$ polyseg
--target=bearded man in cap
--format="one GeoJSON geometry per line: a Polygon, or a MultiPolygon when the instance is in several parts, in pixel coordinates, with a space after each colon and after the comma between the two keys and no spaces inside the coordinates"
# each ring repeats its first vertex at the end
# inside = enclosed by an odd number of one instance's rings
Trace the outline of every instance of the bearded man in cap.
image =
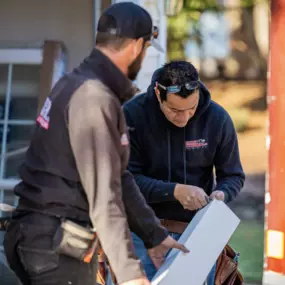
{"type": "Polygon", "coordinates": [[[184,247],[171,238],[147,205],[132,176],[126,169],[129,156],[129,145],[127,128],[121,107],[122,103],[133,96],[134,89],[131,82],[138,74],[148,46],[153,44],[158,31],[153,26],[149,13],[140,6],[128,2],[113,5],[104,11],[99,21],[95,47],[91,53],[79,66],[59,80],[47,98],[37,120],[37,127],[26,154],[26,158],[19,171],[21,181],[14,190],[19,199],[19,203],[5,237],[4,245],[8,263],[24,285],[96,284],[96,259],[92,257],[96,247],[95,241],[90,242],[90,246],[83,257],[78,253],[85,246],[84,239],[92,239],[92,229],[96,229],[96,233],[109,260],[119,284],[130,285],[146,285],[150,284],[134,251],[129,226],[144,242],[154,263],[160,265],[167,250],[174,247],[187,251],[184,247]]]}

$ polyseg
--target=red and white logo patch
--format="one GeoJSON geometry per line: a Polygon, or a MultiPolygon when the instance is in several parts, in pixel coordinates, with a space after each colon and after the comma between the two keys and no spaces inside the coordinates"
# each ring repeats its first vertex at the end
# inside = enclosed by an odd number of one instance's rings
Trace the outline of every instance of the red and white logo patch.
{"type": "Polygon", "coordinates": [[[121,140],[121,145],[124,146],[128,146],[129,145],[129,141],[128,137],[126,133],[124,133],[123,135],[122,133],[121,140]]]}
{"type": "Polygon", "coordinates": [[[49,121],[50,119],[49,114],[52,104],[52,100],[51,102],[50,98],[47,98],[36,121],[37,121],[42,128],[47,129],[49,128],[49,121]]]}
{"type": "Polygon", "coordinates": [[[204,148],[208,146],[208,143],[204,140],[206,139],[198,139],[200,140],[186,141],[185,143],[186,149],[195,149],[204,148]]]}

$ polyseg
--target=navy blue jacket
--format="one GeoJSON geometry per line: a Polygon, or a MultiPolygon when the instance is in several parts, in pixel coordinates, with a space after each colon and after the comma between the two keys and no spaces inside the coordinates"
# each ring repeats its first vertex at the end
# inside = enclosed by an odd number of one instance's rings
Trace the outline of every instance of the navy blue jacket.
{"type": "Polygon", "coordinates": [[[209,195],[216,189],[221,190],[225,193],[226,202],[233,200],[237,195],[243,186],[245,177],[240,160],[236,132],[232,121],[228,113],[219,105],[211,100],[210,93],[202,83],[199,105],[195,114],[184,128],[177,127],[168,121],[160,109],[152,84],[148,89],[146,93],[137,95],[124,105],[124,111],[130,135],[131,149],[129,168],[145,198],[159,218],[169,219],[189,222],[195,213],[184,209],[180,203],[176,200],[173,194],[176,183],[199,186],[209,195]],[[214,168],[216,175],[216,182],[214,178],[214,168]]]}

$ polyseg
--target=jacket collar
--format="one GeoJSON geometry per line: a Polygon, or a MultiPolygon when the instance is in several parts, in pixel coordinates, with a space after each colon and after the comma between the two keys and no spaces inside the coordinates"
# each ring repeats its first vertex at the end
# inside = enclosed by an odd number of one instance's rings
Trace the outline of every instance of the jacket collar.
{"type": "Polygon", "coordinates": [[[118,68],[109,58],[100,51],[98,49],[94,48],[89,56],[86,58],[84,60],[76,70],[83,73],[89,77],[93,78],[97,78],[101,81],[108,87],[109,87],[122,103],[133,97],[135,92],[135,89],[132,83],[118,68]]]}

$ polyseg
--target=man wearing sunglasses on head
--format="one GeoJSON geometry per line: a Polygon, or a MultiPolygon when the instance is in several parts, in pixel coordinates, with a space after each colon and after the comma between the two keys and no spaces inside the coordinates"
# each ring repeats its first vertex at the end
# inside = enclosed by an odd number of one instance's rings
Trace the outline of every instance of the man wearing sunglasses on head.
{"type": "MultiPolygon", "coordinates": [[[[243,186],[245,177],[240,160],[236,132],[232,121],[228,113],[219,105],[211,100],[210,93],[206,87],[199,79],[198,72],[191,63],[183,61],[174,61],[165,65],[154,73],[151,84],[148,88],[146,93],[138,95],[124,105],[125,115],[130,134],[131,150],[129,168],[146,200],[174,237],[178,239],[197,211],[208,203],[209,197],[229,202],[235,198],[243,186]],[[214,169],[216,174],[216,184],[214,180],[214,169]]],[[[142,261],[149,279],[154,276],[156,270],[148,256],[141,240],[133,233],[136,250],[142,261]]],[[[214,285],[215,265],[208,276],[207,285],[214,285]]],[[[211,241],[209,232],[209,244],[211,241]]]]}

